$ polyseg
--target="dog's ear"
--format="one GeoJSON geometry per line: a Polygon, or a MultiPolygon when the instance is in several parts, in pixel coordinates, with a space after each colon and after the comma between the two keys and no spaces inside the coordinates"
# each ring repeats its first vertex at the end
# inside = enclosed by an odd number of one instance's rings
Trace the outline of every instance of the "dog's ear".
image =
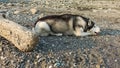
{"type": "Polygon", "coordinates": [[[95,23],[89,19],[87,19],[86,23],[87,23],[84,29],[84,32],[86,32],[92,28],[93,28],[93,27],[95,23]]]}
{"type": "Polygon", "coordinates": [[[88,24],[88,28],[87,29],[89,30],[93,27],[95,23],[89,19],[88,24]]]}
{"type": "Polygon", "coordinates": [[[88,26],[92,26],[90,25],[92,24],[90,19],[88,19],[88,26]]]}

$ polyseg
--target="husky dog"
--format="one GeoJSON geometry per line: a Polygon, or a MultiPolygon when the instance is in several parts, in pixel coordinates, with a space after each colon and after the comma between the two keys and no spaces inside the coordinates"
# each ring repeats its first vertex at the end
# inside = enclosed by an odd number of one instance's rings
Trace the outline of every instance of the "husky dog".
{"type": "Polygon", "coordinates": [[[37,20],[34,26],[34,31],[41,36],[56,35],[56,36],[69,35],[81,36],[96,35],[100,32],[100,28],[99,27],[95,25],[95,23],[88,18],[78,15],[68,14],[64,14],[60,15],[52,15],[43,17],[37,20]]]}

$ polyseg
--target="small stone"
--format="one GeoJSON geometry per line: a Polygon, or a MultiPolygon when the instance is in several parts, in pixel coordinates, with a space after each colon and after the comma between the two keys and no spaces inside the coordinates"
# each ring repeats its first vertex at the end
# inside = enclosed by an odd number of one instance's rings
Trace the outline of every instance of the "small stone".
{"type": "Polygon", "coordinates": [[[1,60],[5,60],[7,58],[2,56],[0,58],[1,60]]]}
{"type": "Polygon", "coordinates": [[[32,14],[36,14],[37,13],[37,9],[35,8],[34,8],[30,9],[30,10],[32,14]]]}
{"type": "Polygon", "coordinates": [[[39,56],[38,54],[36,57],[37,59],[41,57],[39,56]]]}
{"type": "Polygon", "coordinates": [[[37,65],[37,62],[34,62],[35,65],[37,65]]]}
{"type": "Polygon", "coordinates": [[[41,18],[45,15],[43,13],[39,15],[38,18],[41,18]]]}
{"type": "Polygon", "coordinates": [[[14,4],[10,3],[6,4],[9,6],[14,6],[14,4]]]}
{"type": "Polygon", "coordinates": [[[104,8],[99,8],[97,9],[102,10],[104,8]]]}
{"type": "Polygon", "coordinates": [[[73,52],[69,52],[70,56],[72,53],[73,52]]]}
{"type": "Polygon", "coordinates": [[[114,61],[117,62],[119,60],[115,59],[114,61]]]}
{"type": "Polygon", "coordinates": [[[104,66],[101,68],[106,68],[104,66]]]}
{"type": "Polygon", "coordinates": [[[14,14],[16,14],[20,13],[20,11],[14,11],[14,14]]]}
{"type": "Polygon", "coordinates": [[[43,58],[41,58],[37,61],[40,62],[45,60],[44,56],[43,58]]]}
{"type": "Polygon", "coordinates": [[[49,68],[53,68],[52,64],[51,66],[50,64],[49,68]]]}
{"type": "Polygon", "coordinates": [[[56,45],[52,44],[52,48],[53,47],[56,45]]]}
{"type": "Polygon", "coordinates": [[[30,60],[27,60],[28,63],[30,63],[30,60]]]}
{"type": "Polygon", "coordinates": [[[110,62],[109,58],[108,60],[107,58],[107,62],[110,62]]]}
{"type": "Polygon", "coordinates": [[[0,46],[2,46],[2,42],[0,42],[0,46]]]}
{"type": "Polygon", "coordinates": [[[2,52],[2,47],[0,45],[0,52],[2,52]]]}
{"type": "Polygon", "coordinates": [[[94,9],[91,11],[96,12],[98,11],[94,9]]]}
{"type": "Polygon", "coordinates": [[[11,60],[10,63],[13,64],[15,63],[14,60],[11,60]]]}
{"type": "Polygon", "coordinates": [[[108,11],[109,10],[105,10],[104,13],[107,13],[108,11]]]}
{"type": "Polygon", "coordinates": [[[54,65],[55,67],[59,67],[60,65],[60,63],[55,63],[54,65]]]}
{"type": "Polygon", "coordinates": [[[47,0],[45,4],[48,5],[49,3],[47,0]]]}
{"type": "Polygon", "coordinates": [[[113,9],[109,8],[108,11],[111,11],[113,9]]]}
{"type": "Polygon", "coordinates": [[[4,63],[4,65],[9,66],[7,65],[11,62],[8,60],[6,60],[2,63],[4,63]]]}
{"type": "Polygon", "coordinates": [[[98,64],[97,63],[96,68],[100,68],[100,65],[98,64]]]}

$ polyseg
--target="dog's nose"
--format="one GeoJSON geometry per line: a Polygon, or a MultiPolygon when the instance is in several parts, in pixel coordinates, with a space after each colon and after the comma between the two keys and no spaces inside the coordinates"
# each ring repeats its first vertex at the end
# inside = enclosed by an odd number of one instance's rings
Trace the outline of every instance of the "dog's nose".
{"type": "Polygon", "coordinates": [[[99,34],[100,32],[101,31],[97,31],[96,33],[95,31],[95,34],[99,34]]]}
{"type": "Polygon", "coordinates": [[[95,32],[97,34],[100,32],[95,32]]]}

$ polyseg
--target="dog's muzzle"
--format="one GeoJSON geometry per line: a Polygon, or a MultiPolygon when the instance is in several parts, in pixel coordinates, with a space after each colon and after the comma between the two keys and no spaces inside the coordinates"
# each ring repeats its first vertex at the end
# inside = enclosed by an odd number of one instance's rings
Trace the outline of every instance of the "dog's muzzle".
{"type": "Polygon", "coordinates": [[[95,26],[89,31],[97,34],[101,33],[100,32],[100,28],[98,26],[95,26]]]}

